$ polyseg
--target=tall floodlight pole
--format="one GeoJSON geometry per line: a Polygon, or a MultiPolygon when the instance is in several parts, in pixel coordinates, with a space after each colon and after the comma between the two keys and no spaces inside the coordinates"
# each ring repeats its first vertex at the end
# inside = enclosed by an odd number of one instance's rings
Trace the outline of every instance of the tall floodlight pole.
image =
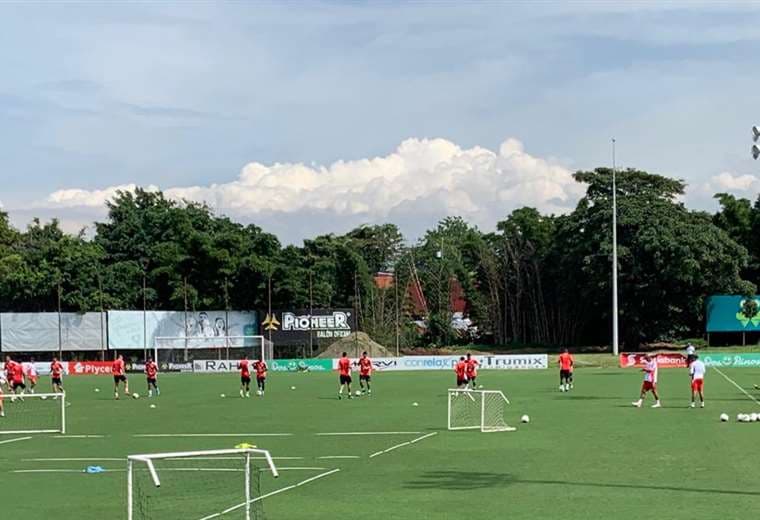
{"type": "Polygon", "coordinates": [[[613,353],[616,357],[619,353],[618,320],[618,271],[617,248],[617,213],[616,180],[616,164],[615,149],[616,141],[613,137],[612,142],[612,232],[613,249],[612,256],[612,308],[613,306],[612,333],[613,353]]]}
{"type": "Polygon", "coordinates": [[[757,144],[752,145],[752,156],[756,161],[760,156],[760,147],[757,143],[760,139],[760,126],[752,126],[753,141],[757,144]]]}

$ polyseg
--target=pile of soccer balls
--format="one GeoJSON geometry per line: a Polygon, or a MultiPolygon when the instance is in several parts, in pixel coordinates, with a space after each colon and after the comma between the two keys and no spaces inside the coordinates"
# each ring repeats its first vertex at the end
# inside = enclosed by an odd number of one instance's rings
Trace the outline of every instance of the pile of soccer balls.
{"type": "MultiPolygon", "coordinates": [[[[760,413],[755,413],[747,414],[739,413],[736,417],[736,422],[760,422],[760,413]]],[[[729,416],[725,413],[720,416],[721,422],[729,422],[729,416]]]]}

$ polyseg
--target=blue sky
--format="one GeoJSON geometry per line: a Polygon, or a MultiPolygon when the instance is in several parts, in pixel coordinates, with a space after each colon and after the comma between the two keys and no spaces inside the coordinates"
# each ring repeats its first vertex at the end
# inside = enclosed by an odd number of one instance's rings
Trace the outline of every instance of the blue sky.
{"type": "Polygon", "coordinates": [[[685,179],[691,185],[686,200],[691,207],[713,209],[712,193],[726,190],[754,198],[760,190],[760,163],[750,160],[750,126],[760,123],[760,3],[563,2],[503,3],[452,2],[106,3],[0,4],[0,175],[3,181],[0,199],[16,225],[23,226],[34,216],[59,218],[70,231],[103,217],[103,201],[118,187],[150,184],[175,196],[202,200],[239,220],[258,223],[287,242],[327,231],[342,232],[361,222],[394,221],[413,236],[445,214],[459,213],[486,229],[515,208],[527,203],[555,213],[572,208],[581,192],[568,179],[571,171],[610,163],[609,138],[617,137],[619,163],[685,179]]]}

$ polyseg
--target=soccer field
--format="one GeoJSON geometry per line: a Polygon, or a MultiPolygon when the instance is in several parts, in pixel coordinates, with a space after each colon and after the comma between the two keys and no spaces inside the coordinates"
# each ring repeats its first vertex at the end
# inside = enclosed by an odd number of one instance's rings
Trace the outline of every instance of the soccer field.
{"type": "MultiPolygon", "coordinates": [[[[736,413],[760,411],[760,406],[730,382],[729,377],[753,396],[752,385],[760,376],[756,370],[708,370],[707,388],[707,409],[688,409],[688,379],[685,370],[662,370],[659,375],[663,409],[633,408],[630,403],[637,397],[641,379],[638,371],[613,369],[579,369],[574,391],[560,394],[555,370],[482,372],[481,379],[486,388],[502,390],[511,400],[506,421],[519,427],[515,433],[450,432],[446,430],[446,391],[454,374],[447,372],[375,373],[373,397],[337,401],[335,374],[271,373],[266,398],[239,399],[236,375],[162,374],[160,398],[113,401],[108,377],[72,377],[66,380],[68,396],[68,435],[0,435],[0,509],[16,511],[22,519],[98,520],[126,518],[126,455],[138,453],[231,448],[246,441],[271,451],[282,474],[278,480],[262,472],[262,494],[303,483],[262,500],[267,519],[292,520],[330,518],[400,519],[519,519],[558,518],[584,520],[595,518],[637,519],[654,516],[665,519],[747,518],[744,513],[760,509],[760,468],[756,452],[760,423],[735,423],[736,413]],[[89,475],[82,470],[91,465],[103,466],[107,472],[89,475]],[[517,424],[522,413],[531,415],[530,424],[517,424]],[[728,412],[732,422],[719,423],[719,413],[728,412]]],[[[221,481],[212,472],[188,476],[187,489],[201,497],[221,481]]],[[[131,375],[132,391],[145,392],[142,376],[131,375]]],[[[7,414],[18,413],[23,404],[6,402],[7,414]]],[[[197,520],[209,513],[198,510],[197,520]]],[[[194,518],[183,513],[176,518],[194,518]]]]}

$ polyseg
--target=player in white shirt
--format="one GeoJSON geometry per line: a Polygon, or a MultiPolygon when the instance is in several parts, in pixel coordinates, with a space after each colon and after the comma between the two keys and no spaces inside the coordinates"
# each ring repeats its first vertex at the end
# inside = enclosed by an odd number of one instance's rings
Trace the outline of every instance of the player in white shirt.
{"type": "Polygon", "coordinates": [[[658,373],[658,367],[656,359],[647,354],[644,357],[644,366],[642,370],[644,373],[644,380],[642,384],[639,400],[632,403],[634,407],[641,407],[642,404],[647,392],[651,391],[655,399],[655,404],[652,405],[652,408],[660,408],[661,406],[660,399],[656,389],[658,373]]]}
{"type": "Polygon", "coordinates": [[[695,398],[698,393],[702,409],[705,405],[704,393],[703,391],[706,368],[705,364],[700,360],[698,355],[694,354],[693,359],[689,367],[689,372],[691,379],[691,408],[695,408],[695,398]]]}
{"type": "Polygon", "coordinates": [[[27,380],[30,384],[30,393],[34,394],[36,385],[38,380],[38,373],[35,365],[34,358],[31,358],[31,362],[23,364],[24,372],[27,380]]]}

